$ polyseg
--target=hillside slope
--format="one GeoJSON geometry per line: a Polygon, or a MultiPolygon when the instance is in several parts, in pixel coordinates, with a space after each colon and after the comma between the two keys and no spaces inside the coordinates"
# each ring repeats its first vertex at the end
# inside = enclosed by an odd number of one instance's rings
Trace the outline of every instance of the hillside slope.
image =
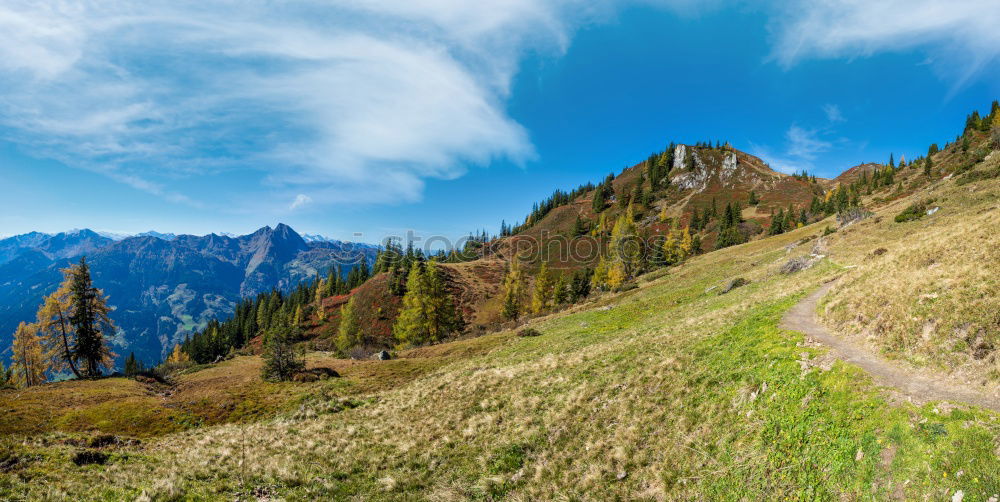
{"type": "MultiPolygon", "coordinates": [[[[929,186],[942,210],[915,221],[896,223],[894,216],[927,196],[922,190],[879,206],[871,217],[824,235],[827,227],[838,227],[832,218],[786,233],[696,257],[681,265],[640,280],[637,290],[598,296],[568,311],[531,321],[542,336],[522,338],[509,331],[409,351],[401,361],[428,365],[388,387],[363,387],[359,375],[306,385],[295,409],[272,420],[195,429],[136,444],[97,448],[108,455],[107,465],[76,467],[70,460],[87,446],[43,436],[14,445],[0,482],[0,495],[11,497],[135,498],[200,498],[269,497],[295,500],[326,499],[654,499],[777,498],[950,498],[960,490],[969,499],[982,500],[1000,491],[1000,464],[993,447],[1000,439],[993,414],[957,403],[910,403],[888,390],[877,389],[863,372],[828,358],[825,349],[777,326],[784,312],[822,283],[840,277],[826,301],[834,315],[869,285],[862,282],[874,272],[904,273],[914,261],[881,259],[890,253],[909,254],[930,251],[926,243],[966,241],[935,267],[951,288],[975,288],[983,278],[966,263],[982,263],[979,251],[998,248],[1000,237],[994,231],[1000,181],[993,177],[959,185],[960,174],[929,186]],[[797,257],[812,265],[799,273],[782,273],[783,266],[797,257]],[[738,276],[750,283],[721,295],[724,286],[738,276]],[[96,491],[92,482],[96,471],[104,481],[96,491]]],[[[887,282],[866,305],[878,305],[893,297],[909,312],[920,302],[887,282]]],[[[970,309],[959,314],[972,323],[984,322],[985,312],[970,309]]],[[[238,358],[223,364],[247,368],[255,358],[238,358]]],[[[980,297],[982,308],[996,307],[997,295],[980,297]]],[[[366,361],[374,367],[397,362],[366,361]]],[[[968,346],[957,354],[974,354],[968,346]]]]}

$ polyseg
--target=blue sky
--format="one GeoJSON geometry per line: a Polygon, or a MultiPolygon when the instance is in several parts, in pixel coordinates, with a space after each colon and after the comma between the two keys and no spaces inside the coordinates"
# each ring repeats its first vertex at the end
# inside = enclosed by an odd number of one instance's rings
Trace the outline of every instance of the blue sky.
{"type": "Polygon", "coordinates": [[[408,231],[455,236],[480,228],[497,231],[501,219],[517,220],[555,188],[571,188],[638,161],[672,141],[726,140],[787,172],[802,169],[827,177],[859,163],[923,153],[929,143],[947,141],[960,131],[966,114],[1000,97],[1000,7],[993,0],[860,2],[856,0],[745,2],[670,0],[506,0],[474,2],[455,0],[301,0],[282,4],[260,1],[45,2],[14,0],[0,5],[0,183],[5,209],[0,215],[0,235],[86,227],[119,232],[245,233],[280,220],[303,232],[371,242],[408,231]]]}

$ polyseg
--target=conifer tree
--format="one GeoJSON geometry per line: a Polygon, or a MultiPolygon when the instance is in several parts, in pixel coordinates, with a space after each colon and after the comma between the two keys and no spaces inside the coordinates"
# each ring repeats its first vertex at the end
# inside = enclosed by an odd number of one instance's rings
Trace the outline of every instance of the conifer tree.
{"type": "Polygon", "coordinates": [[[135,356],[134,352],[130,352],[129,356],[126,358],[124,370],[124,374],[129,377],[135,376],[145,370],[144,369],[142,363],[135,356]]]}
{"type": "Polygon", "coordinates": [[[362,339],[361,332],[361,328],[356,309],[356,297],[352,296],[345,305],[341,307],[340,314],[340,318],[336,342],[337,348],[344,352],[361,343],[362,339]]]}
{"type": "Polygon", "coordinates": [[[608,266],[606,284],[612,290],[616,290],[622,286],[626,281],[628,277],[625,266],[622,262],[618,261],[612,263],[608,266]]]}
{"type": "Polygon", "coordinates": [[[924,163],[923,173],[925,176],[929,176],[932,174],[933,164],[932,156],[928,155],[924,163]]]}
{"type": "Polygon", "coordinates": [[[0,361],[0,390],[11,388],[14,386],[13,379],[13,375],[11,369],[5,369],[2,361],[0,361]]]}
{"type": "Polygon", "coordinates": [[[41,384],[45,382],[49,366],[44,356],[41,340],[38,335],[38,326],[34,324],[28,324],[21,322],[15,332],[11,349],[12,355],[12,363],[11,368],[15,385],[22,387],[29,387],[41,384]]]}
{"type": "Polygon", "coordinates": [[[508,320],[516,320],[520,315],[520,304],[522,281],[519,260],[516,256],[511,260],[503,282],[504,294],[501,315],[508,320]]]}
{"type": "Polygon", "coordinates": [[[437,342],[452,332],[461,329],[461,319],[458,315],[453,303],[444,286],[444,282],[437,265],[433,261],[425,264],[421,263],[413,267],[407,282],[407,291],[403,298],[403,306],[393,328],[393,335],[403,344],[416,345],[437,342]]]}
{"type": "Polygon", "coordinates": [[[636,276],[643,266],[643,249],[639,244],[638,230],[634,221],[634,214],[630,205],[626,212],[619,217],[612,231],[609,253],[612,267],[608,271],[616,273],[615,278],[624,277],[622,282],[636,276]]]}
{"type": "Polygon", "coordinates": [[[291,380],[295,374],[305,368],[305,359],[304,354],[297,354],[294,344],[297,332],[294,328],[283,326],[277,326],[266,335],[267,340],[263,356],[264,364],[262,368],[262,376],[265,380],[278,381],[284,381],[291,380]]]}
{"type": "Polygon", "coordinates": [[[554,297],[554,283],[550,272],[547,263],[543,262],[538,274],[535,279],[535,284],[533,292],[531,305],[532,313],[537,314],[546,311],[551,308],[554,297]]]}
{"type": "Polygon", "coordinates": [[[581,236],[587,234],[587,226],[580,215],[577,215],[574,225],[573,232],[573,236],[581,236]]]}
{"type": "Polygon", "coordinates": [[[668,266],[674,265],[679,263],[680,248],[675,224],[669,230],[662,244],[662,251],[663,263],[668,266]]]}
{"type": "Polygon", "coordinates": [[[992,113],[991,130],[991,137],[993,141],[994,147],[1000,148],[1000,109],[997,108],[997,103],[998,102],[994,101],[994,109],[992,113]]]}
{"type": "Polygon", "coordinates": [[[759,199],[755,191],[751,190],[749,196],[748,205],[751,206],[755,206],[759,203],[759,199]]]}
{"type": "Polygon", "coordinates": [[[680,235],[679,248],[682,261],[693,254],[693,238],[689,226],[685,226],[680,235]]]}
{"type": "Polygon", "coordinates": [[[572,292],[570,288],[570,284],[566,277],[566,274],[560,274],[556,282],[554,289],[555,293],[554,296],[554,301],[556,305],[562,305],[568,303],[572,295],[572,292]]]}
{"type": "Polygon", "coordinates": [[[702,246],[701,235],[695,234],[692,238],[692,255],[696,255],[702,253],[702,246]]]}
{"type": "Polygon", "coordinates": [[[592,284],[596,287],[602,289],[609,289],[609,282],[608,284],[610,266],[608,261],[603,254],[602,254],[592,276],[592,284]]]}
{"type": "Polygon", "coordinates": [[[189,354],[182,350],[181,344],[177,344],[172,351],[165,362],[172,364],[181,364],[189,362],[191,358],[189,354]]]}
{"type": "Polygon", "coordinates": [[[40,332],[52,370],[58,372],[69,368],[78,379],[81,375],[76,364],[76,357],[74,352],[76,344],[76,335],[70,322],[70,317],[72,309],[71,296],[72,275],[73,267],[62,270],[64,278],[59,287],[51,294],[45,298],[36,315],[40,332]]]}
{"type": "Polygon", "coordinates": [[[769,235],[777,235],[785,232],[785,217],[783,209],[779,208],[777,213],[773,215],[769,231],[769,235]]]}
{"type": "Polygon", "coordinates": [[[114,331],[114,325],[109,316],[111,309],[107,304],[103,292],[93,286],[88,266],[84,257],[72,272],[71,295],[72,313],[70,317],[70,323],[74,328],[76,336],[75,358],[81,363],[85,376],[92,377],[100,376],[102,369],[110,369],[113,365],[114,354],[111,350],[104,333],[114,331]]]}

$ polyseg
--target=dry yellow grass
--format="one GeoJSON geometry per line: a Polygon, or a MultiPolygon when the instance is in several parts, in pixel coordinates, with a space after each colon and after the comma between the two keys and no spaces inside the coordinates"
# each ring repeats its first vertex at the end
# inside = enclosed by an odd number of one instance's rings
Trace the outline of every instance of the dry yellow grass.
{"type": "MultiPolygon", "coordinates": [[[[956,378],[994,386],[1000,377],[1000,365],[995,352],[1000,346],[1000,184],[995,179],[959,186],[950,181],[939,182],[927,190],[888,205],[877,212],[877,216],[830,237],[829,249],[855,268],[848,269],[826,299],[824,317],[829,324],[843,334],[863,339],[876,350],[914,365],[954,374],[956,378]],[[917,199],[935,198],[931,207],[941,207],[936,213],[911,222],[895,223],[893,217],[917,199]]],[[[994,153],[979,169],[988,169],[1000,164],[1000,155],[994,153]]]]}

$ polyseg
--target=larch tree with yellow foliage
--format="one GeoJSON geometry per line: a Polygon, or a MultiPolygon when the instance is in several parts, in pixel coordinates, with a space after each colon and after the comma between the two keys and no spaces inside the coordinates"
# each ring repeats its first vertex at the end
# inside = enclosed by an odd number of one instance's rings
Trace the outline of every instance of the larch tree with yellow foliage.
{"type": "Polygon", "coordinates": [[[993,140],[995,147],[1000,148],[1000,109],[995,108],[992,113],[993,117],[991,125],[991,136],[993,140]]]}
{"type": "Polygon", "coordinates": [[[316,304],[317,318],[321,321],[325,321],[326,317],[326,313],[323,304],[324,293],[328,288],[326,280],[321,278],[318,283],[315,291],[314,302],[316,304]]]}
{"type": "Polygon", "coordinates": [[[180,344],[176,344],[170,355],[167,359],[166,362],[170,364],[181,364],[189,362],[191,360],[189,355],[183,351],[180,344]]]}
{"type": "Polygon", "coordinates": [[[352,295],[346,304],[341,307],[337,338],[336,339],[336,345],[343,353],[362,342],[362,333],[356,307],[356,298],[352,295]]]}
{"type": "Polygon", "coordinates": [[[691,256],[693,251],[693,237],[690,231],[690,226],[685,226],[681,234],[680,245],[681,259],[684,260],[691,256]]]}
{"type": "Polygon", "coordinates": [[[504,295],[501,310],[501,315],[508,320],[515,320],[520,316],[522,283],[520,264],[520,259],[516,256],[511,259],[503,283],[504,295]]]}
{"type": "Polygon", "coordinates": [[[664,264],[668,266],[675,265],[681,261],[681,253],[680,243],[678,239],[676,224],[670,228],[662,245],[662,254],[664,264]]]}
{"type": "Polygon", "coordinates": [[[534,314],[539,314],[551,308],[554,298],[554,283],[547,264],[543,262],[539,272],[535,279],[535,285],[532,298],[531,309],[534,314]]]}
{"type": "Polygon", "coordinates": [[[59,372],[68,369],[78,378],[82,378],[75,362],[74,350],[76,345],[75,332],[70,322],[72,307],[70,291],[72,281],[73,267],[61,270],[65,278],[58,288],[44,299],[36,314],[39,333],[43,340],[43,344],[52,370],[59,372]]]}
{"type": "MultiPolygon", "coordinates": [[[[644,248],[638,234],[638,230],[634,220],[633,205],[629,205],[625,213],[619,217],[612,231],[608,253],[610,261],[609,280],[613,274],[616,278],[622,278],[622,282],[637,276],[644,266],[644,248]]],[[[612,288],[618,287],[609,283],[612,288]]]]}
{"type": "Polygon", "coordinates": [[[46,381],[46,374],[49,369],[49,364],[45,357],[41,340],[38,335],[38,326],[34,324],[28,324],[21,322],[16,330],[11,350],[13,355],[12,366],[14,384],[21,387],[29,387],[39,385],[46,381]]]}

